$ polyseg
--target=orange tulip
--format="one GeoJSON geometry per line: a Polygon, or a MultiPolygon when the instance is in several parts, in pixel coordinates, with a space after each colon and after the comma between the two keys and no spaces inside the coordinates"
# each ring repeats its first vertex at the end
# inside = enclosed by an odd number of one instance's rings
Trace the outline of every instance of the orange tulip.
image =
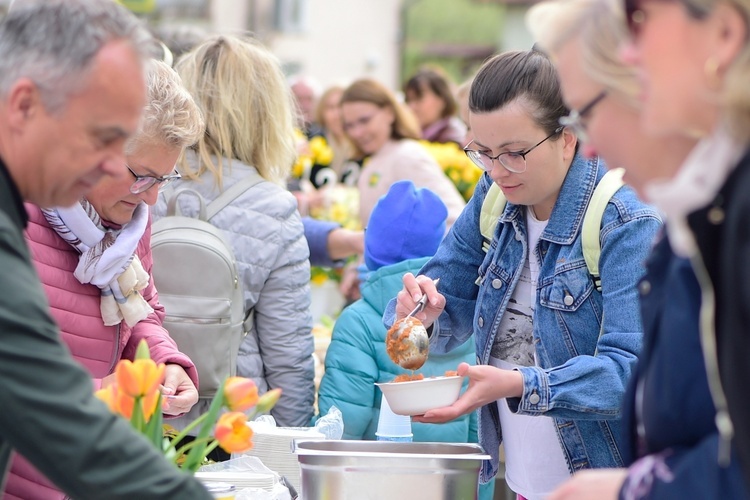
{"type": "Polygon", "coordinates": [[[220,415],[215,428],[215,437],[222,448],[229,453],[238,453],[246,451],[252,448],[252,440],[253,432],[247,424],[245,414],[240,412],[231,412],[220,415]]]}
{"type": "Polygon", "coordinates": [[[158,390],[150,393],[146,395],[141,399],[142,409],[145,421],[148,422],[154,413],[157,407],[157,404],[160,394],[158,390]]]}
{"type": "Polygon", "coordinates": [[[256,385],[251,379],[240,377],[229,377],[226,381],[224,387],[224,395],[227,408],[231,411],[243,412],[253,407],[258,402],[258,390],[256,385]]]}
{"type": "Polygon", "coordinates": [[[115,372],[116,380],[119,390],[132,397],[136,397],[149,395],[158,390],[160,384],[164,378],[165,365],[161,364],[157,365],[152,359],[138,359],[133,362],[129,360],[121,360],[117,365],[115,372]]]}
{"type": "Polygon", "coordinates": [[[129,395],[121,390],[116,390],[116,400],[117,412],[124,417],[129,420],[133,417],[132,416],[135,404],[135,398],[129,395]]]}

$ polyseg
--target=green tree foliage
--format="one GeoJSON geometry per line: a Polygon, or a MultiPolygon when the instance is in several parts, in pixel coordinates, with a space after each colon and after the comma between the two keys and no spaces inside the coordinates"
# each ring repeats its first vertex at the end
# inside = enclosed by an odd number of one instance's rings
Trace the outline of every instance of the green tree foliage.
{"type": "Polygon", "coordinates": [[[441,66],[455,82],[459,83],[471,76],[481,63],[486,55],[481,54],[499,46],[504,11],[503,7],[494,2],[477,0],[404,0],[402,26],[403,30],[402,81],[404,82],[422,65],[427,64],[441,66]]]}

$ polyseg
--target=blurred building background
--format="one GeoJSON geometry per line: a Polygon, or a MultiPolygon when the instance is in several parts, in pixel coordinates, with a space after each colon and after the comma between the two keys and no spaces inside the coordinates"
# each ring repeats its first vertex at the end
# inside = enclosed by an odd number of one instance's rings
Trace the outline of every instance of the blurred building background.
{"type": "MultiPolygon", "coordinates": [[[[207,33],[252,33],[261,40],[280,58],[288,75],[303,74],[312,76],[323,86],[335,83],[345,83],[359,77],[371,76],[396,89],[422,64],[433,64],[443,67],[457,84],[468,78],[488,56],[502,50],[531,48],[532,40],[524,25],[525,11],[537,0],[119,0],[139,15],[143,16],[154,29],[175,29],[188,27],[207,33]]],[[[0,0],[0,15],[7,11],[13,0],[0,0]]]]}
{"type": "Polygon", "coordinates": [[[524,24],[523,16],[533,0],[121,0],[133,10],[144,16],[152,26],[173,28],[180,26],[193,26],[209,32],[252,32],[278,55],[288,75],[301,74],[310,75],[324,86],[334,83],[345,83],[361,76],[373,77],[396,89],[421,65],[428,63],[442,66],[457,84],[469,77],[487,57],[501,50],[530,48],[532,42],[524,24]]]}

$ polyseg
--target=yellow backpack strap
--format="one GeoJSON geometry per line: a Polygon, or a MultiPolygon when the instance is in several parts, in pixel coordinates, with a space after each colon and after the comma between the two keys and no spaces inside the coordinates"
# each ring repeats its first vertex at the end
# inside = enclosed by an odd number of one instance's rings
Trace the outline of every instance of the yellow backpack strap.
{"type": "Polygon", "coordinates": [[[482,205],[479,222],[481,234],[483,238],[482,248],[485,253],[489,250],[490,244],[494,235],[496,227],[506,205],[506,199],[502,191],[498,185],[493,182],[487,193],[482,205]]]}
{"type": "Polygon", "coordinates": [[[612,197],[624,184],[623,177],[624,169],[619,168],[610,170],[605,174],[595,189],[584,215],[582,230],[582,248],[587,267],[594,281],[597,290],[601,291],[601,280],[599,270],[599,259],[601,251],[600,235],[602,218],[607,205],[612,197]]]}

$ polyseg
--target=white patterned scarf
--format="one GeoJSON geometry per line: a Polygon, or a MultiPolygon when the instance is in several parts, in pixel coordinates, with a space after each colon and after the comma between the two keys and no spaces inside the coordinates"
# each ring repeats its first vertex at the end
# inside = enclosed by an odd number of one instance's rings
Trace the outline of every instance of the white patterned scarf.
{"type": "Polygon", "coordinates": [[[47,209],[42,210],[47,221],[59,236],[80,252],[80,259],[73,276],[83,284],[93,284],[101,289],[101,308],[102,318],[106,326],[118,325],[123,319],[130,328],[154,311],[139,292],[148,285],[149,276],[143,268],[135,252],[138,244],[144,233],[148,220],[148,208],[143,202],[136,207],[132,220],[120,229],[105,228],[99,215],[88,201],[84,199],[70,207],[47,209]]]}
{"type": "Polygon", "coordinates": [[[663,214],[667,222],[666,226],[673,249],[678,256],[691,257],[697,249],[694,237],[687,224],[687,215],[709,204],[716,196],[737,164],[742,155],[744,147],[731,137],[725,127],[721,126],[711,135],[701,140],[692,150],[674,177],[668,180],[654,180],[644,187],[646,201],[655,205],[663,214]]]}

